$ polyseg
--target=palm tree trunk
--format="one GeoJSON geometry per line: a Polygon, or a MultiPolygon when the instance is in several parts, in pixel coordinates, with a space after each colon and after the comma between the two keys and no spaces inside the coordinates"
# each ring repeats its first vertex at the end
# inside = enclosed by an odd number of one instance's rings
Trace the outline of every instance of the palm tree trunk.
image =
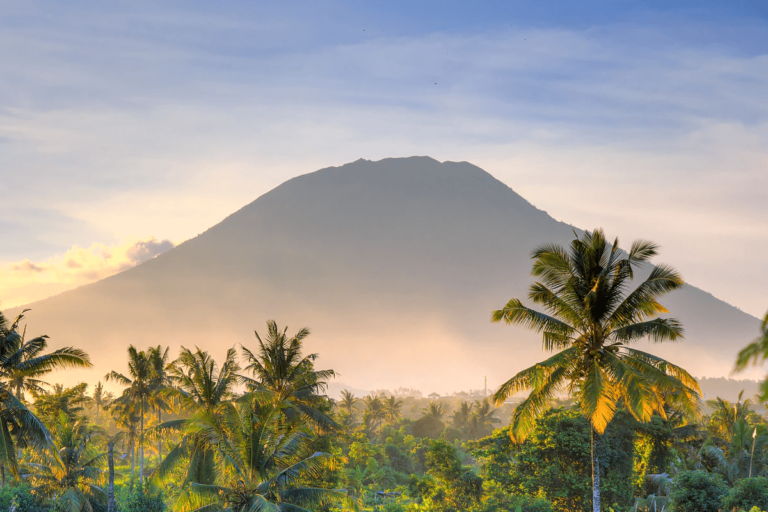
{"type": "Polygon", "coordinates": [[[114,491],[114,478],[115,474],[114,465],[114,440],[110,439],[108,445],[108,476],[109,480],[108,487],[108,512],[116,512],[116,503],[114,491]]]}
{"type": "Polygon", "coordinates": [[[133,438],[132,437],[130,445],[131,453],[131,487],[133,484],[133,482],[135,478],[135,439],[133,438]]]}
{"type": "Polygon", "coordinates": [[[140,483],[143,483],[144,469],[144,400],[142,397],[141,404],[141,420],[140,445],[140,472],[139,479],[140,483]]]}
{"type": "MultiPolygon", "coordinates": [[[[162,455],[161,451],[162,445],[162,441],[159,437],[158,440],[158,465],[162,463],[162,455]]],[[[160,408],[158,408],[158,425],[162,424],[161,423],[161,414],[162,412],[160,408]]]]}
{"type": "Polygon", "coordinates": [[[593,495],[593,512],[601,512],[600,501],[600,480],[599,459],[598,455],[597,444],[599,441],[599,434],[596,433],[593,427],[591,427],[591,448],[593,495]]]}

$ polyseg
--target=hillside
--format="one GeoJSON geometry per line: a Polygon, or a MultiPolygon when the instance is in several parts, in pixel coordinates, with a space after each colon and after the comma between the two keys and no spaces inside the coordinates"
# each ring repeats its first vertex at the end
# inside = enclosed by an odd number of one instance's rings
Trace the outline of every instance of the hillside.
{"type": "MultiPolygon", "coordinates": [[[[50,334],[52,346],[75,345],[90,351],[99,371],[67,374],[69,379],[95,381],[115,365],[122,365],[126,345],[166,344],[204,347],[219,356],[236,343],[250,344],[269,317],[293,330],[306,325],[313,329],[307,348],[321,353],[320,366],[337,369],[346,383],[364,388],[407,386],[444,392],[480,387],[486,374],[492,386],[542,356],[538,337],[521,329],[489,323],[490,313],[514,296],[524,297],[530,281],[530,251],[542,242],[568,242],[573,227],[556,221],[481,169],[466,162],[438,162],[425,156],[374,162],[362,160],[296,177],[262,196],[197,237],[156,258],[111,278],[31,304],[30,332],[50,334]]],[[[654,346],[652,351],[671,357],[697,375],[724,375],[730,372],[736,351],[756,335],[758,320],[690,285],[662,301],[686,325],[687,341],[670,347],[654,346]]]]}

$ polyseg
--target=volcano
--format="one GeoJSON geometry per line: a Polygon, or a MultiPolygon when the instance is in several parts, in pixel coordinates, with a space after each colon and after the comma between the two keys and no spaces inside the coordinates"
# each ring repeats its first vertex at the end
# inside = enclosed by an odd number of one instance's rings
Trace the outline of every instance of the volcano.
{"type": "MultiPolygon", "coordinates": [[[[576,228],[553,219],[482,169],[465,162],[439,162],[426,156],[375,161],[360,160],[338,167],[331,167],[291,179],[245,206],[200,235],[147,262],[109,278],[26,306],[30,332],[50,335],[52,346],[73,345],[89,351],[97,370],[68,372],[62,380],[94,382],[110,370],[123,370],[127,344],[143,347],[160,344],[204,348],[220,358],[233,345],[254,346],[253,330],[263,331],[267,318],[289,327],[289,333],[307,325],[312,331],[305,349],[320,353],[319,367],[336,369],[344,382],[367,389],[402,386],[448,391],[481,387],[485,376],[493,386],[543,357],[540,336],[520,328],[490,323],[490,314],[513,297],[525,298],[530,282],[531,250],[545,242],[569,243],[576,228]]],[[[685,341],[647,348],[670,359],[697,375],[724,375],[731,371],[736,352],[756,335],[759,320],[688,284],[661,301],[685,325],[685,341]]]]}

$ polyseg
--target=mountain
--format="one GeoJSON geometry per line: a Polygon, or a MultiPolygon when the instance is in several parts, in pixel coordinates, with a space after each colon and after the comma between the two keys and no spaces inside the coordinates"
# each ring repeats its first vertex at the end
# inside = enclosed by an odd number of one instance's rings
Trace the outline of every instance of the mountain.
{"type": "MultiPolygon", "coordinates": [[[[52,346],[72,345],[87,349],[97,366],[96,372],[66,374],[68,379],[94,381],[112,369],[123,369],[126,345],[200,346],[219,356],[236,343],[254,346],[253,329],[262,330],[268,318],[290,327],[290,332],[307,325],[313,330],[306,347],[321,354],[320,366],[336,368],[345,383],[368,389],[403,386],[446,392],[482,386],[484,375],[493,386],[542,357],[539,337],[520,328],[489,323],[490,313],[514,297],[524,298],[530,281],[530,251],[544,242],[567,243],[573,236],[573,228],[550,217],[486,172],[466,162],[439,162],[426,156],[376,161],[362,160],[293,178],[262,196],[197,237],[141,265],[101,281],[32,304],[28,319],[31,333],[49,333],[52,346]]],[[[699,375],[722,375],[730,372],[736,351],[757,334],[758,320],[694,287],[689,285],[662,301],[686,325],[686,341],[674,345],[649,347],[699,375]]]]}

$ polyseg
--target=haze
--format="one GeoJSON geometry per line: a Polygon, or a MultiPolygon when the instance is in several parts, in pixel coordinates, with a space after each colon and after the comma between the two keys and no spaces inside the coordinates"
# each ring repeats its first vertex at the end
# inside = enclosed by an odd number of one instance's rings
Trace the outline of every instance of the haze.
{"type": "MultiPolygon", "coordinates": [[[[768,38],[768,8],[764,2],[592,2],[482,2],[388,2],[384,4],[329,2],[219,4],[182,2],[150,3],[27,2],[0,6],[0,171],[5,192],[0,207],[0,299],[4,309],[28,304],[123,271],[191,239],[290,178],[352,161],[419,155],[477,165],[558,221],[585,229],[601,226],[623,241],[647,237],[662,244],[662,260],[679,268],[689,283],[756,317],[765,314],[768,283],[768,38]]],[[[455,339],[424,318],[416,338],[455,339]]],[[[50,325],[37,306],[29,321],[38,333],[50,325]]],[[[289,319],[291,327],[320,327],[298,313],[289,319]]],[[[268,311],[247,318],[248,330],[262,326],[268,311]]],[[[705,374],[725,374],[727,363],[701,366],[705,374]]],[[[503,301],[514,295],[497,282],[503,301]]],[[[482,298],[496,308],[498,299],[482,298]]]]}

